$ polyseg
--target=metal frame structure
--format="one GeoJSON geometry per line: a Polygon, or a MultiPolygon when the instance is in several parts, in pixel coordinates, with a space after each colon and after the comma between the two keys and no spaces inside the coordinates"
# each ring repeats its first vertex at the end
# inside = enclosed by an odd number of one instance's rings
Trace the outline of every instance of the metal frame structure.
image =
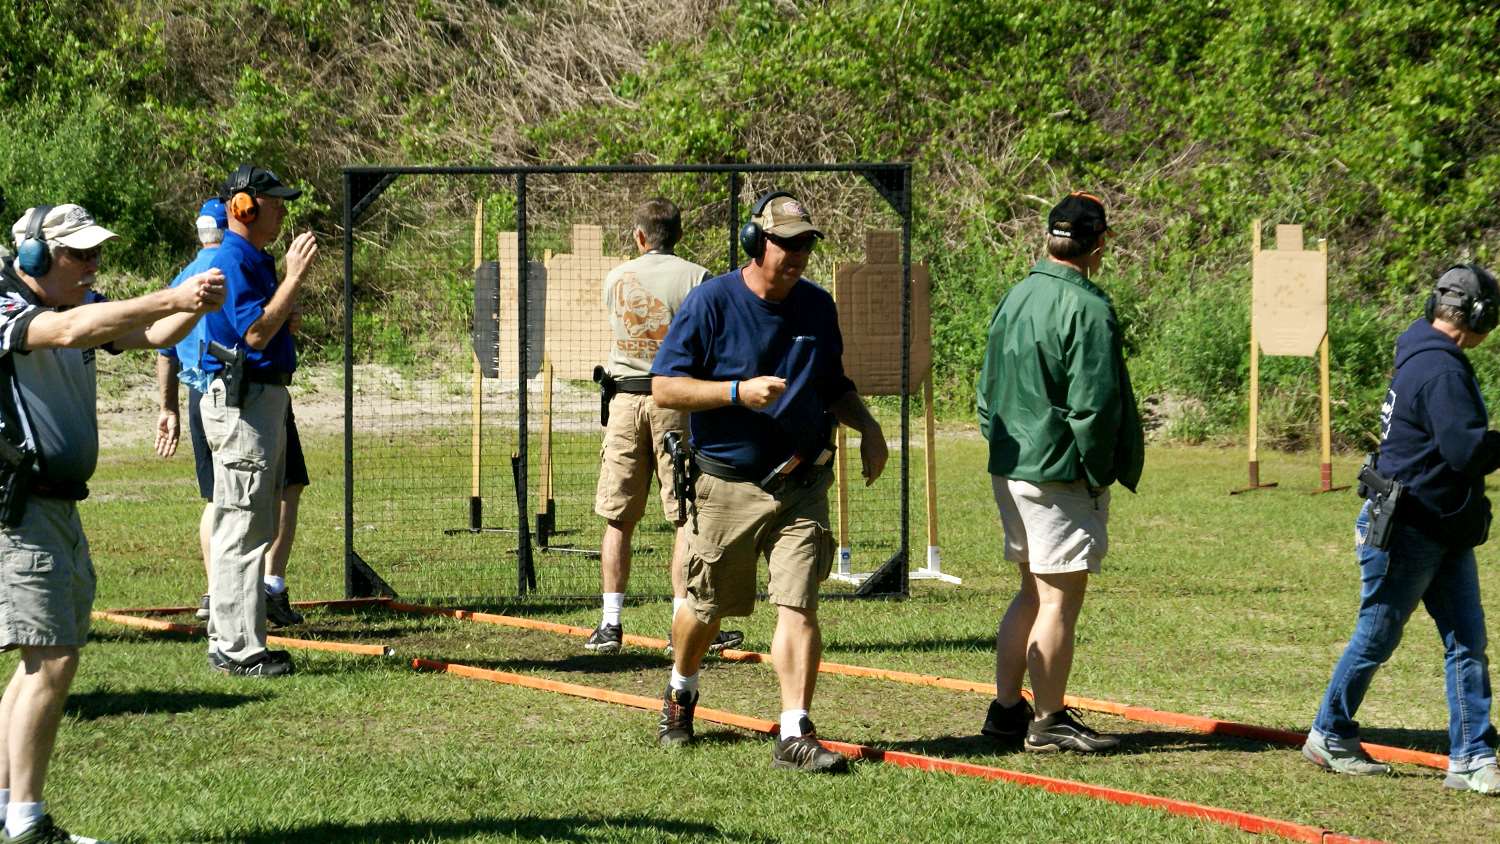
{"type": "MultiPolygon", "coordinates": [[[[361,217],[393,182],[401,176],[472,176],[511,177],[515,179],[518,268],[517,298],[528,302],[527,177],[533,175],[686,174],[725,174],[728,200],[728,267],[739,266],[739,244],[741,175],[752,173],[855,173],[866,179],[902,220],[902,335],[900,417],[900,537],[898,550],[863,582],[854,594],[864,597],[909,596],[910,518],[910,401],[912,170],[909,162],[884,163],[541,166],[348,166],[342,170],[344,349],[344,483],[345,595],[350,598],[395,595],[394,590],[358,553],[355,547],[354,490],[354,267],[355,229],[361,217]]],[[[525,596],[536,587],[527,506],[518,509],[517,596],[525,596]]],[[[524,500],[528,487],[527,390],[518,390],[518,456],[512,459],[518,496],[524,500]]],[[[527,372],[528,338],[527,307],[518,309],[519,373],[527,372]]]]}

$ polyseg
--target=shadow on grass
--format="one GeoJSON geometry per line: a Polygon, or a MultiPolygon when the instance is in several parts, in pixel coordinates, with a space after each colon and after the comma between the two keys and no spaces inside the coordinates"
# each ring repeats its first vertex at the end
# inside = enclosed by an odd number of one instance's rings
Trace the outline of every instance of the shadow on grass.
{"type": "Polygon", "coordinates": [[[459,659],[465,664],[488,669],[521,673],[540,670],[593,675],[629,673],[635,671],[665,671],[672,666],[671,659],[662,654],[634,653],[629,651],[606,656],[587,654],[572,655],[556,659],[515,659],[485,660],[459,659]]]}
{"type": "MultiPolygon", "coordinates": [[[[1147,730],[1138,732],[1116,733],[1122,742],[1118,748],[1103,755],[1124,755],[1201,752],[1232,752],[1253,753],[1295,750],[1285,746],[1231,736],[1217,736],[1161,730],[1147,730]]],[[[904,741],[878,743],[881,748],[941,757],[1005,756],[1023,753],[1020,741],[1002,742],[980,735],[937,737],[904,741]]]]}
{"type": "Polygon", "coordinates": [[[211,838],[199,835],[191,836],[192,840],[231,841],[247,844],[283,844],[288,841],[331,842],[367,842],[384,843],[471,838],[480,834],[511,838],[577,842],[617,839],[624,832],[645,839],[686,838],[760,843],[776,841],[770,837],[726,832],[712,824],[635,815],[596,817],[570,815],[558,817],[520,818],[477,818],[465,821],[391,821],[349,825],[329,823],[211,838]]]}
{"type": "Polygon", "coordinates": [[[1362,728],[1360,737],[1363,742],[1374,743],[1447,755],[1449,744],[1449,737],[1447,731],[1437,730],[1424,730],[1397,728],[1378,729],[1362,728]]]}
{"type": "Polygon", "coordinates": [[[865,641],[844,643],[834,642],[824,642],[824,653],[860,654],[865,653],[900,652],[973,651],[993,651],[995,644],[993,635],[987,636],[911,639],[887,641],[865,641]]]}
{"type": "Polygon", "coordinates": [[[242,694],[204,691],[176,691],[143,690],[126,692],[96,691],[70,695],[66,702],[65,713],[85,721],[123,715],[178,714],[201,709],[227,709],[268,699],[271,695],[267,693],[242,694]]]}

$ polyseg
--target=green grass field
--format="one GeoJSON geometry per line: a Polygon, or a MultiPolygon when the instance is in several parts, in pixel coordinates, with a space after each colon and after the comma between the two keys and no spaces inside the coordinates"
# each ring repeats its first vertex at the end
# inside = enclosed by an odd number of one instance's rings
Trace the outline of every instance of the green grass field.
{"type": "MultiPolygon", "coordinates": [[[[428,656],[647,695],[660,694],[669,663],[660,652],[632,648],[615,658],[585,656],[572,638],[371,610],[314,612],[298,635],[392,644],[395,660],[302,652],[297,676],[275,682],[227,678],[208,671],[202,642],[142,633],[100,622],[85,655],[54,760],[48,794],[56,816],[76,832],[135,842],[246,841],[1101,841],[1226,840],[1250,837],[1206,823],[1004,784],[860,764],[851,776],[825,779],[770,771],[766,738],[705,724],[697,747],[671,754],[653,746],[655,715],[546,693],[411,671],[407,659],[428,656]]],[[[1225,491],[1243,482],[1243,452],[1160,448],[1150,451],[1141,495],[1116,495],[1111,554],[1085,608],[1071,690],[1076,694],[1287,728],[1305,728],[1352,623],[1358,586],[1350,548],[1354,495],[1304,495],[1317,483],[1316,457],[1264,455],[1262,475],[1282,488],[1231,498],[1225,491]]],[[[822,678],[813,713],[822,735],[1175,797],[1389,840],[1450,841],[1488,838],[1500,820],[1500,802],[1445,791],[1436,771],[1402,766],[1398,778],[1356,781],[1320,773],[1289,748],[1158,728],[1099,715],[1085,716],[1094,726],[1127,734],[1126,752],[1103,758],[998,753],[977,737],[986,697],[862,679],[822,678]]],[[[998,558],[998,530],[978,437],[951,436],[940,445],[944,569],[965,578],[962,587],[918,583],[902,602],[829,601],[822,611],[829,660],[980,680],[992,677],[992,631],[1016,577],[998,558]]],[[[187,456],[159,461],[142,446],[107,450],[82,512],[100,576],[98,607],[191,603],[203,589],[193,530],[198,509],[187,456]]],[[[1403,646],[1375,682],[1361,718],[1373,740],[1443,752],[1446,748],[1440,643],[1420,611],[1403,646]]],[[[307,436],[312,476],[290,574],[295,599],[342,597],[342,439],[307,436]]],[[[778,709],[774,677],[767,667],[712,662],[706,667],[703,704],[769,719],[778,709]]],[[[626,632],[664,636],[669,604],[651,601],[626,608],[626,632]]],[[[586,627],[597,621],[592,605],[511,608],[586,627]]],[[[773,614],[763,608],[744,623],[750,648],[768,649],[773,614]]],[[[496,583],[514,584],[514,557],[495,554],[496,583]]],[[[1499,589],[1492,548],[1480,550],[1485,588],[1499,589]]],[[[1352,477],[1353,459],[1341,459],[1335,479],[1352,477]]]]}

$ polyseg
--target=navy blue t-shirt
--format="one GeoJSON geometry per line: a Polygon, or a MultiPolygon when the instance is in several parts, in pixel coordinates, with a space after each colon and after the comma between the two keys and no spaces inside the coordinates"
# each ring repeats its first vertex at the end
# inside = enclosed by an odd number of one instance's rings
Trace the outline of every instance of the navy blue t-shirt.
{"type": "Polygon", "coordinates": [[[714,381],[746,380],[763,375],[781,376],[788,384],[781,398],[761,412],[738,405],[691,413],[689,425],[693,446],[703,454],[759,477],[796,452],[813,455],[830,441],[835,423],[828,406],[855,387],[842,368],[842,339],[832,296],[810,281],[800,279],[784,300],[776,303],[759,298],[747,286],[739,269],[704,282],[686,297],[653,361],[651,374],[714,381]]]}
{"type": "MultiPolygon", "coordinates": [[[[222,243],[212,256],[209,266],[220,269],[225,277],[226,299],[221,309],[204,315],[200,323],[205,342],[212,340],[231,348],[239,346],[247,349],[246,369],[292,373],[296,367],[295,347],[289,322],[284,323],[263,349],[258,350],[250,346],[244,338],[247,331],[260,317],[274,294],[277,284],[274,258],[233,231],[227,231],[222,243]]],[[[223,369],[223,364],[209,354],[202,357],[202,368],[210,373],[223,369]]]]}

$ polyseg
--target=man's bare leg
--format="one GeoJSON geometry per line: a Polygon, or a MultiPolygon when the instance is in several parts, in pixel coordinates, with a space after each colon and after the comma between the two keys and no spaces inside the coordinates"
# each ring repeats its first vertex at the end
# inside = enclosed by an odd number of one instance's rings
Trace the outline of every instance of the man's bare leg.
{"type": "Polygon", "coordinates": [[[266,576],[284,578],[292,547],[295,540],[300,504],[300,497],[306,486],[298,484],[285,487],[278,505],[278,515],[277,532],[266,558],[266,567],[264,572],[266,576]]]}
{"type": "Polygon", "coordinates": [[[0,735],[3,739],[4,778],[0,788],[9,788],[11,803],[38,803],[42,801],[44,784],[65,701],[78,664],[79,649],[75,647],[47,646],[43,647],[22,647],[20,663],[0,702],[0,735]]]}
{"type": "Polygon", "coordinates": [[[1038,600],[1036,619],[1032,627],[1027,649],[1027,668],[1031,679],[1036,715],[1039,719],[1061,710],[1074,655],[1076,625],[1086,594],[1088,571],[1034,575],[1038,600]]]}
{"type": "Polygon", "coordinates": [[[996,699],[1002,706],[1011,707],[1021,700],[1021,690],[1027,666],[1027,652],[1039,607],[1036,583],[1026,563],[1020,563],[1020,586],[998,626],[996,637],[996,699]]]}
{"type": "Polygon", "coordinates": [[[821,653],[821,634],[815,609],[778,606],[777,624],[772,645],[772,657],[779,683],[783,711],[798,710],[809,710],[814,692],[821,653]]]}

